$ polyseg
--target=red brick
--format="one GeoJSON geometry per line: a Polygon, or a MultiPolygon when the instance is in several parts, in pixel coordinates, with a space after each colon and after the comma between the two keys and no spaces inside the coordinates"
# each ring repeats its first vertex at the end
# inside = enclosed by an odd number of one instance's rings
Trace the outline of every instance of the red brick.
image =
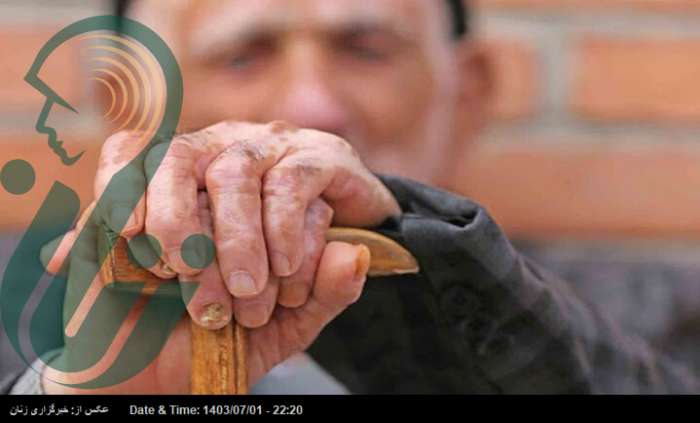
{"type": "MultiPolygon", "coordinates": [[[[0,87],[0,112],[15,111],[35,111],[43,102],[43,96],[23,80],[40,49],[60,27],[8,26],[0,29],[0,73],[2,80],[0,87]]],[[[50,84],[58,94],[73,104],[80,98],[80,74],[74,70],[79,68],[77,44],[68,42],[63,48],[56,51],[56,56],[52,57],[50,63],[51,67],[50,84]]]]}
{"type": "Polygon", "coordinates": [[[700,146],[666,146],[627,148],[544,146],[536,147],[523,139],[520,145],[509,147],[482,145],[468,155],[455,179],[454,189],[467,195],[485,205],[497,221],[512,235],[533,238],[625,236],[674,237],[700,239],[700,196],[697,191],[700,184],[700,146]]]}
{"type": "Polygon", "coordinates": [[[485,42],[490,59],[493,66],[495,79],[495,96],[492,111],[494,117],[498,119],[513,119],[531,116],[536,110],[537,105],[538,85],[537,81],[538,65],[535,49],[525,42],[505,39],[492,39],[485,42]]]}
{"type": "Polygon", "coordinates": [[[577,42],[575,62],[573,66],[573,82],[571,104],[574,111],[588,118],[606,120],[621,120],[626,121],[643,120],[661,122],[683,122],[696,123],[700,115],[700,86],[698,78],[700,74],[700,39],[675,39],[609,38],[598,36],[586,36],[577,42]]]}
{"type": "MultiPolygon", "coordinates": [[[[536,143],[524,139],[513,145],[483,144],[470,151],[454,179],[453,190],[465,194],[486,206],[498,223],[514,236],[534,238],[625,236],[672,237],[700,239],[700,198],[697,188],[700,184],[700,146],[665,145],[631,148],[578,145],[572,148],[569,141],[557,145],[536,143]]],[[[29,161],[37,170],[37,183],[33,190],[22,196],[14,196],[0,189],[0,230],[26,228],[55,179],[78,191],[83,206],[92,200],[92,184],[100,143],[82,143],[89,151],[77,166],[64,167],[39,136],[4,138],[0,167],[10,160],[20,158],[29,161]]]]}

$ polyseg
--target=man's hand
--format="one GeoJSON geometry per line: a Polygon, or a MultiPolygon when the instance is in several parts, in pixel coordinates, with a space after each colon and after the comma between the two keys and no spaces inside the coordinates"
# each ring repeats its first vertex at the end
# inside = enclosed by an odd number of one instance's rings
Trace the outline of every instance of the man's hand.
{"type": "MultiPolygon", "coordinates": [[[[199,286],[187,309],[195,321],[209,328],[223,327],[230,320],[232,310],[238,322],[255,330],[250,331],[249,370],[251,383],[292,354],[307,348],[325,325],[360,296],[368,266],[366,253],[362,248],[340,243],[325,244],[324,233],[331,223],[358,227],[375,225],[399,211],[398,205],[387,189],[364,166],[346,142],[329,134],[308,130],[298,130],[282,123],[264,124],[222,123],[193,134],[176,137],[168,150],[165,145],[155,147],[147,156],[143,175],[133,175],[134,187],[145,186],[146,175],[155,174],[144,199],[132,213],[121,235],[128,237],[145,232],[157,239],[163,252],[162,262],[150,270],[162,277],[172,277],[176,272],[182,280],[200,282],[199,286]],[[217,248],[217,259],[203,271],[189,267],[182,258],[180,246],[192,234],[212,234],[217,248]]],[[[149,391],[160,392],[167,386],[180,392],[188,386],[189,372],[164,372],[157,369],[189,368],[189,329],[180,324],[156,362],[137,377],[117,388],[119,392],[149,391]]],[[[117,134],[106,141],[96,182],[96,195],[100,195],[113,175],[138,153],[140,147],[127,134],[117,134]]],[[[115,228],[113,215],[124,212],[117,197],[99,214],[102,223],[115,228]]],[[[69,235],[50,264],[55,270],[74,236],[69,235]]]]}
{"type": "MultiPolygon", "coordinates": [[[[221,280],[199,280],[202,284],[188,305],[191,316],[202,325],[214,298],[219,300],[226,317],[234,310],[237,320],[245,326],[256,327],[266,323],[276,302],[288,307],[298,307],[305,303],[310,293],[322,246],[305,239],[304,230],[309,213],[326,216],[329,225],[331,212],[334,224],[355,227],[373,226],[401,210],[389,191],[363,164],[346,141],[332,135],[312,130],[297,129],[279,121],[268,125],[227,122],[174,138],[170,146],[163,144],[152,149],[144,163],[146,175],[154,175],[146,191],[145,201],[136,208],[123,234],[129,237],[144,231],[159,241],[164,263],[153,271],[162,276],[172,276],[169,271],[189,277],[199,274],[199,270],[191,268],[182,258],[181,245],[190,235],[206,233],[197,209],[199,191],[206,189],[212,214],[215,240],[221,280]],[[226,291],[232,295],[234,304],[227,300],[226,291]]],[[[109,139],[103,150],[102,166],[98,173],[96,194],[100,194],[114,173],[134,157],[124,150],[138,151],[138,146],[130,145],[130,136],[119,134],[109,139]]],[[[104,213],[107,225],[114,228],[111,213],[104,213]]],[[[145,176],[134,176],[134,183],[145,183],[145,176]]],[[[121,209],[117,203],[110,206],[110,210],[121,209]]],[[[222,326],[209,319],[209,325],[222,326]]],[[[206,251],[193,253],[204,257],[206,251]]]]}

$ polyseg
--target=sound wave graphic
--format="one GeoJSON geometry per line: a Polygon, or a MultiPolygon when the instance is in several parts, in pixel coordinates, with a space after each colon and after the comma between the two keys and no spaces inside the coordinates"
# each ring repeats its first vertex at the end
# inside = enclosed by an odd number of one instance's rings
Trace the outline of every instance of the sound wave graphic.
{"type": "Polygon", "coordinates": [[[160,67],[153,55],[140,44],[124,36],[107,34],[89,34],[80,38],[90,43],[84,49],[88,57],[90,80],[94,81],[106,89],[110,97],[109,107],[104,113],[104,118],[115,126],[116,131],[128,130],[141,139],[145,138],[157,128],[162,118],[165,106],[166,96],[165,80],[160,67]]]}

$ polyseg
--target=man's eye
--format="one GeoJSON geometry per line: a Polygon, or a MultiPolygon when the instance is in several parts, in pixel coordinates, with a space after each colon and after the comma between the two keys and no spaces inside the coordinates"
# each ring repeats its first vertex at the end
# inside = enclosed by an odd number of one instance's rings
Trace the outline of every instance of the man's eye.
{"type": "Polygon", "coordinates": [[[383,61],[391,57],[393,50],[397,47],[390,37],[383,34],[379,34],[372,32],[367,33],[358,33],[348,34],[340,39],[340,43],[343,50],[358,59],[370,61],[383,61]]]}
{"type": "Polygon", "coordinates": [[[381,61],[387,59],[390,53],[386,49],[373,46],[366,45],[360,44],[351,44],[347,46],[347,51],[357,57],[365,60],[376,61],[381,61]]]}
{"type": "Polygon", "coordinates": [[[255,59],[253,55],[247,54],[239,55],[234,57],[229,61],[229,65],[236,70],[243,70],[249,66],[253,63],[255,59]]]}
{"type": "Polygon", "coordinates": [[[273,54],[274,50],[274,45],[268,40],[262,39],[260,40],[256,40],[238,51],[234,52],[228,60],[229,66],[235,70],[245,70],[253,66],[273,54]]]}

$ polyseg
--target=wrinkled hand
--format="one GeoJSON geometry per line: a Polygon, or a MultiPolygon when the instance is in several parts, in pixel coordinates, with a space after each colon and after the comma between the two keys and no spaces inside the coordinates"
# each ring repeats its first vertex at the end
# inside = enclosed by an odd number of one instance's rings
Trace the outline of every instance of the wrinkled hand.
{"type": "MultiPolygon", "coordinates": [[[[361,227],[373,226],[399,211],[398,205],[387,189],[364,166],[348,144],[341,139],[318,131],[296,129],[280,122],[269,125],[222,123],[193,134],[176,137],[169,147],[160,144],[150,151],[144,165],[144,173],[131,175],[135,192],[145,186],[146,175],[154,174],[145,196],[130,216],[122,234],[128,238],[143,232],[156,238],[163,252],[161,262],[149,270],[162,277],[178,276],[182,280],[199,282],[199,287],[187,305],[189,313],[196,322],[210,328],[221,327],[230,322],[232,312],[239,323],[250,328],[248,354],[250,382],[254,382],[278,363],[310,345],[325,325],[360,296],[368,264],[364,248],[341,243],[325,243],[324,234],[332,222],[338,225],[361,227]],[[216,245],[216,260],[202,271],[189,267],[180,254],[181,243],[192,234],[212,235],[216,245]]],[[[183,323],[175,330],[157,360],[137,376],[107,391],[114,392],[187,392],[189,388],[189,326],[183,323]]],[[[125,134],[116,134],[105,143],[96,181],[96,196],[100,195],[113,175],[138,153],[140,146],[125,134]]],[[[116,221],[126,212],[115,197],[97,214],[99,222],[80,221],[85,226],[103,224],[116,229],[116,221]]],[[[49,270],[57,270],[75,237],[75,232],[66,236],[50,263],[49,270]]],[[[83,252],[94,257],[71,257],[71,263],[96,261],[95,249],[85,248],[83,252]]]]}

